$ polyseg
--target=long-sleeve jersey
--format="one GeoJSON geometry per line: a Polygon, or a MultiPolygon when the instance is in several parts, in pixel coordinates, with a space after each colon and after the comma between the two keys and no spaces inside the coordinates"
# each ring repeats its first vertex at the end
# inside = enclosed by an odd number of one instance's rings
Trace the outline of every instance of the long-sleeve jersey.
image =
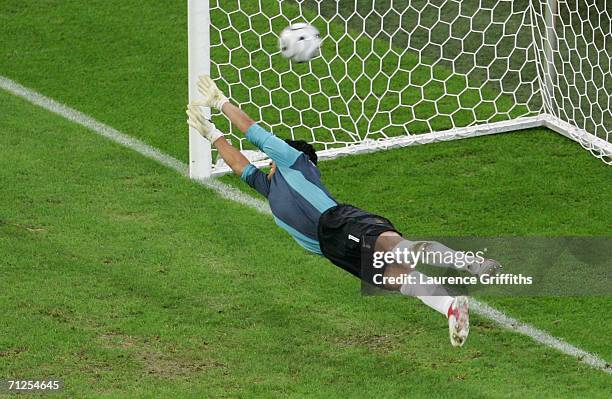
{"type": "Polygon", "coordinates": [[[321,182],[319,170],[310,160],[306,154],[295,149],[257,124],[253,124],[248,130],[246,134],[247,139],[270,157],[276,164],[276,171],[269,181],[268,176],[250,163],[244,170],[240,178],[268,199],[276,224],[285,230],[303,247],[307,250],[321,255],[317,232],[319,217],[328,209],[338,204],[321,182]]]}

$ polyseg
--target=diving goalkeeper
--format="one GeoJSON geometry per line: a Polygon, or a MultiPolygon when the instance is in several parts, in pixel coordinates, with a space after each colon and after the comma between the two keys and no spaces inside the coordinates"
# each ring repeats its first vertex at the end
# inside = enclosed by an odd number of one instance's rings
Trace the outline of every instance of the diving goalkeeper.
{"type": "MultiPolygon", "coordinates": [[[[451,249],[435,241],[413,241],[405,239],[388,219],[367,212],[350,205],[338,203],[322,183],[317,164],[317,155],[313,147],[304,141],[282,140],[264,129],[228,100],[208,75],[199,78],[198,86],[203,98],[190,104],[187,109],[188,123],[213,144],[229,167],[245,182],[268,199],[276,224],[290,234],[296,242],[308,251],[321,255],[348,272],[371,283],[370,276],[364,276],[362,265],[362,247],[367,236],[372,238],[375,251],[416,254],[421,252],[428,265],[465,270],[475,275],[494,274],[500,266],[497,262],[484,258],[458,267],[453,261],[445,261],[445,257],[425,255],[440,253],[456,253],[451,249]],[[234,148],[201,112],[202,106],[218,109],[241,131],[246,134],[248,140],[271,158],[270,170],[267,174],[255,167],[238,149],[234,148]]],[[[462,296],[452,297],[442,286],[422,283],[424,275],[414,269],[415,261],[397,261],[386,263],[381,273],[385,281],[377,285],[385,289],[399,291],[404,295],[416,297],[428,306],[439,312],[448,319],[450,339],[453,346],[463,346],[469,332],[468,298],[462,296]],[[411,276],[410,282],[401,283],[401,276],[411,276]]]]}

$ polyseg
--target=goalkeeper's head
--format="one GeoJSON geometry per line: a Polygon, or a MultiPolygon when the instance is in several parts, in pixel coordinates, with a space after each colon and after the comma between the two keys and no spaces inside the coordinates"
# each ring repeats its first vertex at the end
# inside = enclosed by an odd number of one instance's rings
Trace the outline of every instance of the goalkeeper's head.
{"type": "MultiPolygon", "coordinates": [[[[297,150],[306,154],[311,162],[316,166],[318,161],[318,157],[315,150],[313,146],[305,141],[301,140],[288,140],[284,140],[288,145],[297,150]]],[[[276,164],[272,161],[270,164],[270,171],[268,174],[268,179],[271,180],[273,175],[276,171],[276,164]]]]}
{"type": "Polygon", "coordinates": [[[317,165],[318,157],[315,150],[313,146],[305,141],[301,140],[288,140],[288,139],[284,141],[295,149],[302,152],[306,154],[310,160],[314,165],[317,165]]]}

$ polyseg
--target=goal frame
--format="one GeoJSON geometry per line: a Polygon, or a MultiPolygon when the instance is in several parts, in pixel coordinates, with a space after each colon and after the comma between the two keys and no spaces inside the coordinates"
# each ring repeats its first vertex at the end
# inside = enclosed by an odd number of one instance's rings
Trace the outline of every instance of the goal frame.
{"type": "MultiPolygon", "coordinates": [[[[189,0],[187,5],[188,11],[188,97],[189,103],[202,97],[197,88],[198,76],[210,73],[210,23],[209,0],[189,0]]],[[[210,177],[213,173],[212,154],[211,143],[200,135],[196,129],[189,127],[189,176],[193,179],[201,179],[210,177]]],[[[204,112],[205,117],[210,117],[210,109],[206,108],[204,112]]]]}
{"type": "MultiPolygon", "coordinates": [[[[555,78],[554,55],[558,45],[555,24],[555,16],[558,5],[558,0],[548,0],[545,12],[545,24],[546,46],[544,50],[543,71],[539,79],[543,108],[543,112],[539,115],[479,124],[428,133],[413,134],[376,140],[368,140],[344,147],[334,148],[318,151],[319,160],[327,160],[347,155],[372,152],[388,149],[504,133],[539,127],[545,127],[580,144],[593,155],[607,163],[612,162],[612,144],[592,134],[565,121],[556,115],[552,100],[555,78]]],[[[210,72],[210,19],[209,0],[188,0],[188,61],[189,101],[197,100],[200,96],[197,89],[197,80],[199,76],[210,72]]],[[[212,161],[212,151],[210,142],[200,136],[195,129],[189,127],[189,174],[192,179],[203,179],[230,173],[231,169],[223,163],[215,166],[212,161]]],[[[269,160],[260,158],[251,162],[257,167],[268,166],[269,160]]],[[[210,109],[205,109],[205,115],[210,118],[210,109]]],[[[535,32],[531,32],[535,41],[535,32]]]]}

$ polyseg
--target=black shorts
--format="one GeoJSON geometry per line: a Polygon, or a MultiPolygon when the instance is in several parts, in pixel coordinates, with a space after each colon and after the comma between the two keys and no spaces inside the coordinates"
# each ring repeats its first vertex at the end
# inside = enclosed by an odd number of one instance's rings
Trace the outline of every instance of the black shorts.
{"type": "Polygon", "coordinates": [[[320,247],[324,256],[336,265],[358,277],[362,277],[362,245],[366,242],[365,237],[376,237],[387,231],[394,231],[399,233],[388,219],[362,210],[351,205],[341,204],[326,210],[321,216],[318,223],[318,238],[320,247]]]}

